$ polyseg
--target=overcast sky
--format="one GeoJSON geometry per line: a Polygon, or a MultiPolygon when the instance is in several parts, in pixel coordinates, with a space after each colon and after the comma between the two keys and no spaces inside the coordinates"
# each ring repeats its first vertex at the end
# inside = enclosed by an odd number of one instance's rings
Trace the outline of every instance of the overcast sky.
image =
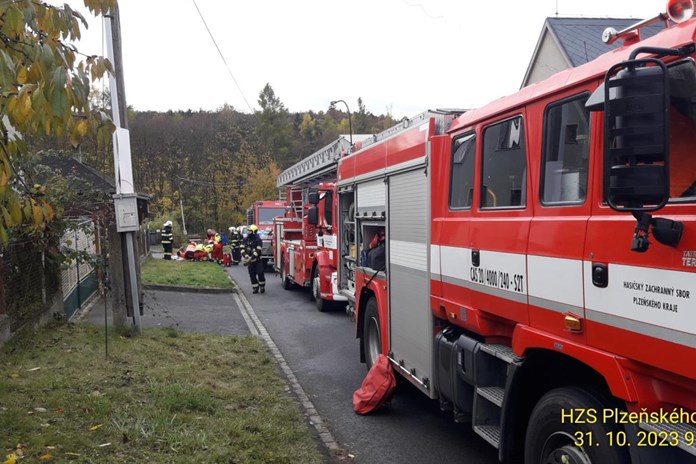
{"type": "MultiPolygon", "coordinates": [[[[665,10],[666,0],[509,0],[487,1],[455,0],[263,0],[119,0],[127,103],[137,110],[216,110],[226,103],[243,112],[258,110],[258,94],[267,82],[291,112],[327,110],[330,100],[344,99],[355,112],[359,96],[369,111],[379,115],[389,111],[396,119],[436,108],[475,108],[501,96],[515,92],[520,86],[546,17],[559,16],[646,18],[665,10]],[[222,60],[198,12],[197,5],[228,66],[222,60]]],[[[102,54],[101,37],[103,33],[102,20],[86,15],[90,26],[78,48],[82,51],[102,54]]],[[[81,0],[66,0],[73,6],[83,5],[81,0]]]]}

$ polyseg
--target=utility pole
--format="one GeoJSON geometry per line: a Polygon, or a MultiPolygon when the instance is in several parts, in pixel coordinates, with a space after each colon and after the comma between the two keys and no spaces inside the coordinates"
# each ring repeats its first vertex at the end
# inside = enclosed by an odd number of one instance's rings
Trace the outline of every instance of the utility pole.
{"type": "Polygon", "coordinates": [[[126,106],[121,47],[120,17],[117,4],[104,19],[108,57],[114,67],[114,75],[110,75],[109,86],[111,94],[112,117],[117,129],[113,135],[114,153],[114,163],[116,190],[114,197],[114,202],[117,230],[126,243],[124,274],[127,275],[129,285],[125,285],[127,301],[131,301],[133,320],[137,332],[141,332],[141,326],[138,275],[138,268],[136,262],[135,233],[139,228],[137,201],[133,180],[126,106]]]}
{"type": "Polygon", "coordinates": [[[187,233],[184,215],[183,202],[181,186],[181,179],[177,177],[178,181],[179,192],[180,206],[181,213],[182,223],[183,234],[186,239],[187,237],[187,233]]]}

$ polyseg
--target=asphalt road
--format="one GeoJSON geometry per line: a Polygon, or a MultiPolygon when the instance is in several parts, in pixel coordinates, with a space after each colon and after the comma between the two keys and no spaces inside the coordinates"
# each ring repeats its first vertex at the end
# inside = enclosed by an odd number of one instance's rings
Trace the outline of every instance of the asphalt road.
{"type": "Polygon", "coordinates": [[[366,366],[359,361],[359,341],[355,337],[354,323],[342,312],[318,313],[308,290],[298,289],[287,291],[282,288],[279,277],[272,273],[267,273],[267,293],[253,295],[246,267],[234,266],[227,270],[252,305],[254,311],[270,335],[341,448],[347,450],[358,464],[389,464],[400,462],[427,464],[456,463],[479,464],[497,464],[497,451],[472,431],[469,425],[455,423],[450,412],[441,412],[437,403],[414,389],[398,391],[390,406],[372,415],[360,416],[354,413],[352,405],[352,394],[360,385],[366,373],[366,366]]]}

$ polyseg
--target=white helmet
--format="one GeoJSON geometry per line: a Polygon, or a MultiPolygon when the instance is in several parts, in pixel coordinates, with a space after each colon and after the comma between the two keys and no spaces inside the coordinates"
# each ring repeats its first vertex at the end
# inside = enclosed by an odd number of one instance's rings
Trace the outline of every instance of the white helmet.
{"type": "Polygon", "coordinates": [[[235,231],[235,227],[231,226],[228,229],[228,231],[232,233],[233,232],[235,231]]]}
{"type": "Polygon", "coordinates": [[[171,226],[172,226],[172,222],[173,221],[169,220],[164,223],[164,227],[171,226]]]}

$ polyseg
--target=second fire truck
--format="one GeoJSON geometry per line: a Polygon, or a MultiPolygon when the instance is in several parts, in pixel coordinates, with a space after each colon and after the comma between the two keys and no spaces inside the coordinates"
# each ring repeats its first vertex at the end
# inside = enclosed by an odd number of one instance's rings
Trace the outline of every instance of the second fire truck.
{"type": "MultiPolygon", "coordinates": [[[[286,189],[288,206],[285,215],[275,219],[273,248],[275,257],[275,269],[280,273],[283,288],[289,289],[296,285],[302,287],[312,287],[312,295],[315,299],[319,311],[326,311],[334,301],[347,301],[346,297],[333,292],[322,295],[320,290],[319,267],[325,264],[326,257],[317,258],[318,245],[331,247],[331,238],[335,233],[331,216],[331,208],[336,198],[328,191],[333,188],[333,184],[324,182],[335,180],[338,159],[350,150],[350,143],[345,137],[341,136],[336,140],[287,169],[278,177],[277,187],[286,189]],[[320,204],[322,213],[329,214],[320,221],[309,222],[307,212],[310,207],[310,197],[320,204]],[[316,195],[320,191],[321,203],[316,195]]],[[[362,136],[355,136],[358,141],[362,136]]]]}

